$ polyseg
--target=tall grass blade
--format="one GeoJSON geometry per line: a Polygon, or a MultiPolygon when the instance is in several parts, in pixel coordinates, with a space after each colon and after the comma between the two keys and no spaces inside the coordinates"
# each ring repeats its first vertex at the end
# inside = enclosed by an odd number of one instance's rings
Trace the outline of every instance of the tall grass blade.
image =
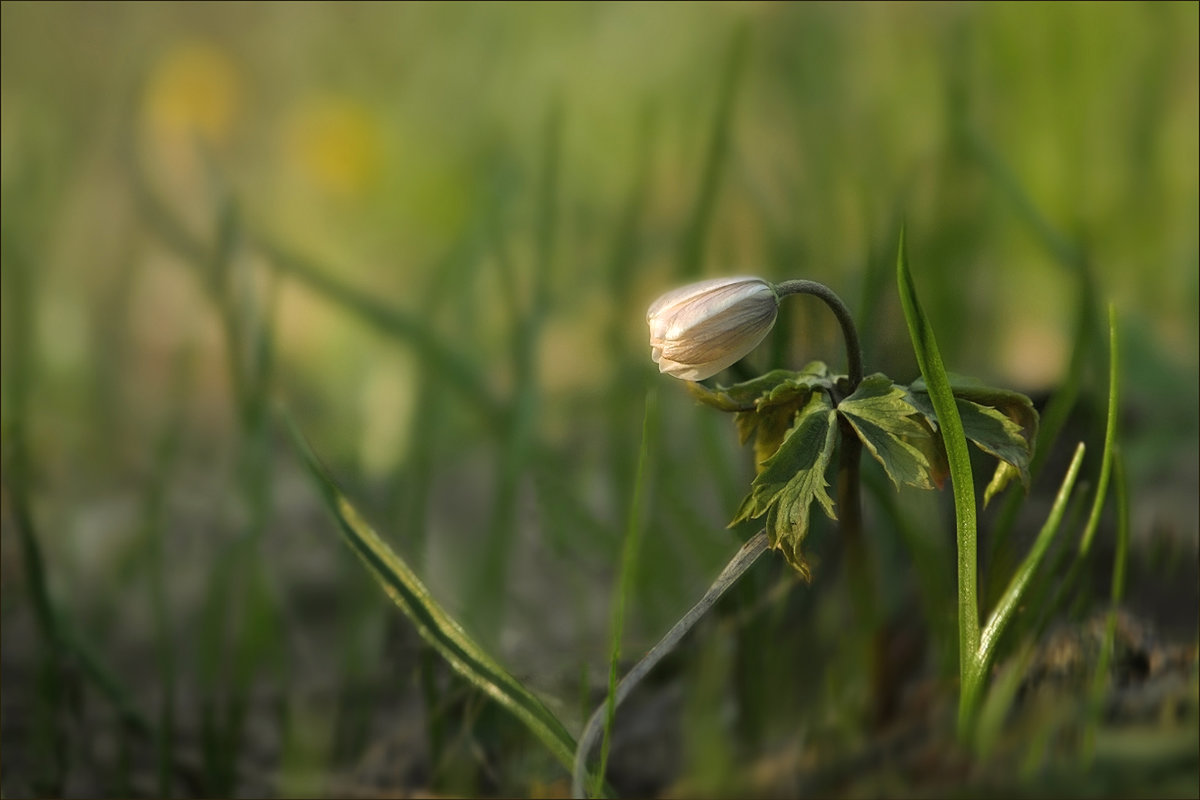
{"type": "Polygon", "coordinates": [[[1086,447],[1081,441],[1076,450],[1047,519],[1039,533],[1031,550],[1013,578],[997,606],[991,614],[981,634],[979,650],[979,668],[985,675],[993,656],[998,639],[1016,612],[1039,564],[1057,531],[1075,483],[1086,447]]]}
{"type": "Polygon", "coordinates": [[[657,406],[655,390],[651,390],[646,394],[642,439],[632,498],[628,513],[625,539],[622,550],[620,572],[614,601],[612,626],[610,636],[610,668],[607,700],[599,766],[593,776],[592,795],[600,795],[605,775],[616,708],[615,699],[626,603],[634,588],[644,528],[643,511],[648,490],[645,484],[648,468],[650,444],[657,421],[657,406]]]}
{"type": "MultiPolygon", "coordinates": [[[[965,434],[946,370],[942,362],[932,327],[921,308],[907,261],[905,232],[902,226],[897,267],[900,296],[914,350],[939,422],[947,456],[955,504],[957,553],[959,651],[959,670],[964,692],[970,681],[969,673],[975,661],[979,643],[979,614],[976,595],[977,521],[973,479],[965,434]]],[[[965,732],[965,706],[960,702],[960,732],[965,732]]]]}
{"type": "Polygon", "coordinates": [[[441,607],[405,561],[390,548],[361,517],[340,491],[294,423],[285,415],[295,449],[301,457],[326,505],[337,521],[347,543],[387,594],[416,627],[418,632],[459,674],[516,717],[570,770],[575,752],[575,741],[551,711],[467,634],[463,627],[441,607]]]}
{"type": "Polygon", "coordinates": [[[1095,498],[1088,521],[1082,535],[1078,556],[1081,560],[1087,556],[1098,525],[1106,496],[1111,473],[1113,453],[1116,437],[1116,428],[1119,404],[1119,356],[1115,306],[1110,303],[1108,311],[1109,331],[1109,383],[1108,404],[1101,472],[1098,481],[1095,498]]]}

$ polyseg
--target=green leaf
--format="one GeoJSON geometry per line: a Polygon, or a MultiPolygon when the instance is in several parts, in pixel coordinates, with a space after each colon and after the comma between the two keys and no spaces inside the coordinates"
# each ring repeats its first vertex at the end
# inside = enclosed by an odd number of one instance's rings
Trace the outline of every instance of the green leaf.
{"type": "Polygon", "coordinates": [[[800,547],[808,532],[810,506],[816,500],[831,519],[836,519],[832,499],[826,491],[825,473],[834,450],[837,431],[836,414],[827,395],[822,392],[813,394],[775,454],[765,462],[732,524],[767,514],[767,530],[771,546],[782,551],[785,558],[805,579],[809,579],[809,570],[800,547]]]}
{"type": "Polygon", "coordinates": [[[771,386],[756,402],[756,409],[761,410],[784,405],[791,405],[798,397],[805,396],[815,389],[832,388],[834,381],[825,362],[812,361],[799,371],[790,373],[788,379],[771,386]]]}
{"type": "Polygon", "coordinates": [[[787,402],[798,390],[806,390],[815,385],[831,385],[827,365],[815,360],[799,371],[779,369],[771,371],[750,380],[729,386],[718,386],[714,389],[697,382],[687,382],[688,389],[698,401],[722,411],[733,412],[757,410],[761,403],[776,405],[787,402]]]}
{"type": "Polygon", "coordinates": [[[740,412],[735,417],[740,443],[745,444],[752,436],[754,439],[754,462],[756,466],[756,472],[761,472],[764,465],[778,450],[795,421],[796,416],[806,404],[811,394],[806,394],[797,398],[791,405],[776,406],[761,412],[740,412]]]}
{"type": "MultiPolygon", "coordinates": [[[[1029,463],[1032,455],[1031,440],[1026,438],[1025,429],[1018,423],[997,409],[960,397],[955,394],[955,403],[967,438],[982,450],[1011,465],[1017,472],[1024,486],[1029,486],[1029,463]]],[[[937,415],[928,394],[921,391],[911,391],[910,398],[912,403],[936,423],[937,415]]],[[[999,479],[994,477],[992,482],[1002,488],[1008,478],[1003,475],[999,479]]],[[[1033,425],[1036,430],[1036,415],[1033,425]]]]}
{"type": "Polygon", "coordinates": [[[762,388],[754,403],[754,410],[739,411],[732,419],[738,428],[738,439],[743,445],[754,436],[754,456],[758,471],[762,470],[761,465],[778,450],[800,411],[809,401],[813,391],[833,388],[833,379],[829,374],[829,368],[820,361],[813,361],[798,372],[788,372],[781,369],[768,373],[772,379],[769,384],[754,379],[739,386],[762,388]]]}
{"type": "Polygon", "coordinates": [[[872,454],[883,467],[897,489],[903,484],[928,489],[934,488],[931,463],[924,452],[911,442],[931,439],[929,430],[919,419],[921,412],[907,401],[907,392],[884,375],[877,373],[863,379],[856,391],[838,404],[838,410],[854,429],[872,454]]]}
{"type": "Polygon", "coordinates": [[[709,388],[693,381],[687,384],[690,392],[700,402],[723,411],[734,412],[740,443],[745,444],[753,438],[755,442],[755,463],[760,466],[777,451],[798,412],[806,405],[812,392],[818,389],[831,389],[835,381],[824,362],[812,361],[800,371],[774,370],[754,379],[726,387],[709,388]]]}
{"type": "MultiPolygon", "coordinates": [[[[976,379],[958,375],[950,375],[951,390],[955,397],[997,409],[1021,428],[1023,436],[1029,444],[1031,450],[1036,439],[1039,427],[1039,415],[1030,398],[1019,392],[988,386],[976,379]]],[[[910,391],[928,394],[923,377],[911,383],[910,391]]]]}
{"type": "Polygon", "coordinates": [[[292,421],[286,417],[293,443],[305,463],[329,510],[336,519],[348,545],[360,557],[368,571],[414,625],[419,633],[458,673],[515,716],[570,770],[577,744],[555,715],[465,632],[462,626],[441,607],[405,561],[390,548],[362,518],[337,487],[292,421]]]}

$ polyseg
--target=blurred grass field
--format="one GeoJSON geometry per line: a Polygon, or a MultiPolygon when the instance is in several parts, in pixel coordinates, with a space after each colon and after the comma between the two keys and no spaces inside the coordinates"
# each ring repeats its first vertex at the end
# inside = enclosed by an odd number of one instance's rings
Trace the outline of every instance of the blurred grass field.
{"type": "MultiPolygon", "coordinates": [[[[1014,551],[1024,553],[1077,439],[1099,454],[1107,379],[1101,307],[1115,302],[1123,331],[1121,441],[1128,471],[1132,539],[1122,643],[1148,658],[1137,698],[1115,693],[1088,771],[1074,761],[1077,706],[1047,702],[1012,720],[989,753],[966,754],[936,737],[929,769],[911,768],[894,735],[897,717],[953,730],[953,536],[947,496],[896,494],[868,469],[867,532],[879,598],[872,620],[857,619],[834,528],[815,531],[816,581],[804,586],[770,553],[618,714],[609,781],[628,795],[1005,793],[1195,794],[1200,527],[1200,240],[1197,4],[38,4],[1,5],[3,534],[0,544],[2,794],[203,796],[560,795],[568,776],[526,730],[440,662],[344,545],[279,422],[285,408],[351,501],[470,632],[575,733],[607,688],[611,595],[617,586],[649,391],[658,398],[646,446],[644,535],[626,606],[621,651],[635,659],[695,601],[751,528],[726,530],[754,472],[729,420],[701,407],[650,363],[644,309],[661,292],[692,279],[728,274],[821,280],[845,297],[859,322],[868,368],[905,382],[918,376],[892,276],[900,226],[948,367],[1059,405],[1064,429],[1009,536],[983,544],[994,597],[1014,551]],[[879,707],[881,681],[903,712],[879,707]]],[[[1074,601],[1027,619],[1006,655],[1038,664],[1055,623],[1082,642],[1106,596],[1115,545],[1112,507],[1102,523],[1095,569],[1074,601]]],[[[820,305],[796,298],[748,364],[753,371],[821,359],[844,368],[835,322],[820,305]]]]}

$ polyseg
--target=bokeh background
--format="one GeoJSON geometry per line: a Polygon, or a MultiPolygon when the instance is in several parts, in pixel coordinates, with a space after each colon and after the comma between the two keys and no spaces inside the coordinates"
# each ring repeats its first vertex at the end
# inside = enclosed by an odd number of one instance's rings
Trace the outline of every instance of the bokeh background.
{"type": "MultiPolygon", "coordinates": [[[[1080,357],[1080,412],[1067,427],[1096,448],[1106,389],[1102,306],[1114,302],[1121,321],[1125,444],[1138,576],[1167,575],[1129,600],[1166,630],[1196,638],[1198,311],[1197,4],[489,4],[5,3],[2,8],[3,499],[3,794],[562,793],[562,771],[516,726],[437,663],[344,546],[282,432],[285,408],[361,510],[466,626],[576,730],[606,681],[611,598],[635,479],[647,394],[653,392],[645,544],[626,619],[625,652],[643,652],[699,595],[738,543],[726,528],[753,471],[728,419],[701,407],[650,363],[643,311],[658,294],[687,280],[726,274],[822,280],[843,296],[860,321],[868,367],[905,382],[917,376],[893,281],[900,223],[906,224],[911,264],[950,369],[1047,399],[1064,383],[1080,340],[1098,343],[1080,357]],[[42,562],[32,565],[23,530],[33,534],[42,562]]],[[[796,611],[810,626],[787,648],[781,615],[712,624],[632,719],[624,787],[718,794],[775,744],[822,733],[832,750],[864,741],[862,643],[838,646],[849,590],[832,576],[823,597],[796,611]]],[[[743,373],[816,359],[845,364],[835,324],[819,304],[794,298],[743,373]]],[[[911,557],[881,525],[874,534],[887,614],[912,595],[911,557]]],[[[767,566],[739,601],[751,607],[812,591],[767,566]]],[[[943,549],[942,497],[903,500],[943,549]]],[[[953,674],[953,649],[933,634],[930,674],[953,674]]],[[[830,532],[816,542],[838,572],[830,532]]]]}

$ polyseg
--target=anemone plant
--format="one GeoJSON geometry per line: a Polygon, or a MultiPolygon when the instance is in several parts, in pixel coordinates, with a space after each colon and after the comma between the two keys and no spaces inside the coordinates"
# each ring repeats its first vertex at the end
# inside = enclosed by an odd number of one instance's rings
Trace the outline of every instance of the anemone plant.
{"type": "Polygon", "coordinates": [[[1045,525],[1009,587],[982,627],[979,619],[976,565],[977,507],[967,443],[994,457],[998,463],[982,497],[985,504],[1016,479],[1027,491],[1039,417],[1030,399],[1022,394],[946,373],[932,328],[922,312],[908,265],[902,230],[897,265],[898,286],[921,377],[905,385],[881,373],[864,374],[862,350],[851,313],[834,291],[807,279],[774,283],[755,277],[718,278],[684,286],[662,295],[647,311],[652,358],[663,373],[681,379],[699,402],[732,414],[742,444],[753,443],[756,476],[730,524],[761,518],[765,527],[742,546],[703,597],[613,689],[585,726],[575,758],[574,793],[583,797],[588,753],[611,723],[615,708],[733,583],[768,549],[775,550],[808,582],[813,574],[804,550],[813,506],[837,522],[844,538],[860,537],[859,462],[864,446],[896,488],[941,489],[949,477],[955,501],[958,582],[957,591],[960,690],[959,734],[968,739],[997,641],[1011,619],[1059,525],[1082,461],[1083,445],[1079,444],[1045,525]],[[758,347],[775,323],[783,298],[796,293],[820,297],[839,321],[847,352],[847,373],[836,373],[824,362],[814,361],[797,370],[777,369],[740,383],[709,387],[699,382],[714,377],[758,347]],[[839,457],[835,502],[826,475],[836,453],[839,457]]]}

